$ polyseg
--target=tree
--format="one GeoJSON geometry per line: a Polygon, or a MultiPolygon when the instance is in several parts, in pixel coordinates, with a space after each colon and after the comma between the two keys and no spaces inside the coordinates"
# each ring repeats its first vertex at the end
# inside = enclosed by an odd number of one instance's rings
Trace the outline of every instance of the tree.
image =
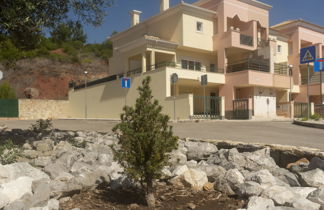
{"type": "Polygon", "coordinates": [[[163,167],[167,165],[169,157],[168,153],[177,148],[177,137],[173,136],[172,126],[168,126],[169,116],[161,114],[162,109],[157,100],[153,100],[153,98],[149,84],[151,79],[147,76],[142,82],[142,86],[138,87],[139,97],[136,101],[135,108],[127,106],[124,107],[124,112],[121,116],[121,122],[113,128],[113,131],[117,136],[120,147],[118,150],[114,149],[115,157],[119,163],[123,166],[128,177],[135,181],[139,181],[145,194],[148,205],[152,208],[155,204],[153,182],[156,179],[160,178],[163,167]]]}
{"type": "Polygon", "coordinates": [[[56,27],[55,27],[51,33],[51,37],[53,41],[60,44],[64,42],[78,41],[82,43],[85,43],[87,38],[86,34],[84,32],[82,24],[78,21],[74,22],[73,21],[69,21],[66,23],[62,23],[56,27]]]}
{"type": "Polygon", "coordinates": [[[15,91],[10,87],[9,83],[5,82],[4,83],[0,85],[0,99],[15,99],[16,97],[15,91]]]}
{"type": "Polygon", "coordinates": [[[106,14],[106,9],[112,5],[113,0],[2,0],[0,6],[0,34],[10,35],[15,42],[20,48],[27,49],[33,48],[39,41],[41,33],[44,28],[51,28],[68,19],[68,14],[82,20],[83,23],[96,26],[100,26],[106,14]]]}

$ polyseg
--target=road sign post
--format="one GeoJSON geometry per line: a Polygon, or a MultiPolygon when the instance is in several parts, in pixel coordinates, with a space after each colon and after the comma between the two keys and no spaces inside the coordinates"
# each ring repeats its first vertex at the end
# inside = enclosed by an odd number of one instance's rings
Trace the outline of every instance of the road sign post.
{"type": "Polygon", "coordinates": [[[125,90],[125,107],[127,104],[127,88],[128,90],[131,86],[131,78],[125,77],[123,77],[121,81],[122,81],[122,88],[126,89],[125,90]]]}
{"type": "Polygon", "coordinates": [[[307,117],[309,120],[310,116],[310,105],[309,92],[310,74],[310,68],[309,63],[311,62],[315,62],[316,58],[316,47],[314,46],[309,46],[311,47],[302,48],[300,51],[300,64],[306,64],[306,62],[308,67],[307,80],[307,100],[308,108],[307,117]]]}
{"type": "Polygon", "coordinates": [[[204,113],[205,118],[206,116],[206,99],[205,90],[205,86],[207,86],[208,82],[208,78],[207,74],[203,75],[201,77],[201,84],[203,87],[203,97],[204,113]]]}
{"type": "Polygon", "coordinates": [[[171,76],[171,83],[173,87],[173,102],[174,108],[173,106],[174,110],[174,121],[176,121],[176,106],[175,102],[176,88],[176,84],[178,80],[178,75],[175,73],[174,72],[171,76]]]}
{"type": "Polygon", "coordinates": [[[323,84],[322,77],[322,73],[324,70],[324,58],[319,58],[321,59],[317,59],[314,64],[314,71],[317,72],[319,71],[320,73],[320,103],[322,106],[323,102],[323,94],[322,89],[323,85],[322,82],[323,84]]]}

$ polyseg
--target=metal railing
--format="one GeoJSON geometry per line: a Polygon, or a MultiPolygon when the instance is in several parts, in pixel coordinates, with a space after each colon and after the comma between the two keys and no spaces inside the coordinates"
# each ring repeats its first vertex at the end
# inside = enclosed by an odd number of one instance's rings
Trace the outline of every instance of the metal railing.
{"type": "Polygon", "coordinates": [[[258,47],[262,47],[261,48],[269,46],[269,40],[262,39],[258,39],[258,47]]]}
{"type": "Polygon", "coordinates": [[[125,74],[128,76],[140,74],[142,73],[142,68],[141,67],[139,68],[137,68],[129,71],[125,74]]]}
{"type": "Polygon", "coordinates": [[[193,114],[192,118],[197,119],[219,119],[220,117],[220,102],[221,98],[220,97],[212,96],[198,96],[194,95],[193,98],[193,114]]]}
{"type": "MultiPolygon", "coordinates": [[[[147,71],[152,71],[157,70],[163,68],[170,67],[183,70],[194,71],[203,71],[204,68],[208,74],[208,72],[213,73],[224,73],[224,69],[215,67],[211,69],[210,67],[204,67],[200,70],[196,70],[186,69],[182,68],[180,63],[170,62],[161,62],[156,64],[148,66],[146,68],[147,71]]],[[[140,74],[142,73],[142,67],[138,68],[129,71],[125,74],[128,76],[140,74]]]]}
{"type": "Polygon", "coordinates": [[[252,111],[253,110],[249,110],[249,99],[237,99],[233,100],[233,114],[232,119],[250,119],[250,111],[252,111]]]}
{"type": "Polygon", "coordinates": [[[276,63],[274,65],[274,73],[276,74],[285,75],[289,75],[289,69],[288,65],[276,63]]]}
{"type": "Polygon", "coordinates": [[[308,105],[307,103],[295,102],[294,105],[294,117],[297,118],[302,118],[307,117],[308,113],[308,105]]]}
{"type": "Polygon", "coordinates": [[[315,105],[314,108],[315,113],[318,114],[323,118],[324,118],[324,104],[321,105],[320,103],[319,105],[315,105]]]}
{"type": "Polygon", "coordinates": [[[240,34],[240,44],[249,46],[253,46],[253,37],[248,35],[242,34],[240,34]]]}
{"type": "Polygon", "coordinates": [[[270,72],[270,68],[269,63],[268,61],[263,61],[252,59],[246,59],[248,60],[243,60],[232,64],[228,64],[227,69],[227,73],[236,72],[247,70],[253,70],[265,72],[270,72]]]}
{"type": "MultiPolygon", "coordinates": [[[[308,84],[319,84],[320,82],[320,73],[315,73],[312,75],[310,75],[310,83],[308,84]]],[[[307,82],[308,80],[307,75],[302,75],[301,78],[301,84],[303,85],[305,85],[309,82],[307,82]]],[[[324,83],[324,75],[322,72],[322,83],[324,83]]]]}

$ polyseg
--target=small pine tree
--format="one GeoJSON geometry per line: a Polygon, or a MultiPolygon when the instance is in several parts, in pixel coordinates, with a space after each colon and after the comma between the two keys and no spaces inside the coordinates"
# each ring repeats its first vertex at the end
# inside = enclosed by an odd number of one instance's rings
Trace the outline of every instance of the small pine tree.
{"type": "Polygon", "coordinates": [[[128,177],[135,181],[139,181],[145,194],[148,206],[154,207],[155,203],[153,181],[156,179],[160,178],[163,167],[167,165],[169,157],[168,153],[177,148],[177,137],[173,136],[172,127],[168,125],[169,120],[169,116],[161,114],[162,109],[157,100],[153,100],[152,92],[149,85],[151,78],[147,76],[142,82],[142,86],[138,87],[139,97],[136,101],[135,108],[126,106],[123,108],[124,112],[121,116],[121,122],[113,128],[113,132],[117,135],[120,147],[118,150],[114,150],[116,160],[123,166],[128,177]]]}

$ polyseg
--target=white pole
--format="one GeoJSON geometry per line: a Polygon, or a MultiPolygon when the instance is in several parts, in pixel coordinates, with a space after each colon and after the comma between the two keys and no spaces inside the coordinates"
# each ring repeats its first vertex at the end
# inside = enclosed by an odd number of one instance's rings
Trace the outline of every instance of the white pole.
{"type": "Polygon", "coordinates": [[[173,96],[174,106],[174,121],[176,121],[176,112],[175,99],[176,89],[176,85],[174,82],[173,86],[174,92],[173,96]]]}
{"type": "Polygon", "coordinates": [[[308,79],[307,86],[307,105],[308,103],[307,109],[308,107],[307,114],[307,118],[310,119],[310,105],[309,94],[309,90],[310,76],[310,67],[308,62],[308,68],[307,81],[308,79]]]}
{"type": "Polygon", "coordinates": [[[84,72],[85,76],[85,119],[87,119],[87,76],[88,72],[86,71],[84,72]]]}

